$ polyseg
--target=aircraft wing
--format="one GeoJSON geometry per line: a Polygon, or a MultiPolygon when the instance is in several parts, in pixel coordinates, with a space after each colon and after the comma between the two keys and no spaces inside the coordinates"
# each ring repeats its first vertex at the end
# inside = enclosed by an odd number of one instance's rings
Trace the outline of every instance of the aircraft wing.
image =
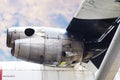
{"type": "Polygon", "coordinates": [[[57,80],[94,80],[95,78],[95,77],[94,73],[89,70],[88,70],[82,66],[78,66],[76,69],[74,68],[75,69],[71,68],[63,68],[53,67],[45,66],[38,64],[32,63],[21,61],[1,61],[0,64],[0,80],[54,80],[52,79],[57,80]]]}
{"type": "Polygon", "coordinates": [[[78,39],[83,40],[85,45],[84,58],[88,53],[92,53],[94,55],[100,55],[96,58],[92,59],[93,63],[99,68],[100,65],[104,56],[109,45],[111,41],[118,26],[117,20],[116,20],[120,15],[120,5],[119,0],[90,0],[86,0],[82,2],[82,5],[78,10],[76,14],[71,21],[67,29],[68,32],[78,39]]]}

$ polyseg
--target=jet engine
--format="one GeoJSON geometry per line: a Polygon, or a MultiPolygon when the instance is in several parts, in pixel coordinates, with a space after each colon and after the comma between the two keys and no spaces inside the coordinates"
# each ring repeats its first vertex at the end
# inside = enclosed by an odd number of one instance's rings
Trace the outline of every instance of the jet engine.
{"type": "Polygon", "coordinates": [[[12,55],[18,58],[29,61],[36,62],[41,64],[50,65],[58,66],[63,62],[65,62],[65,65],[70,65],[81,61],[82,59],[83,52],[82,51],[82,46],[80,46],[81,44],[75,41],[64,40],[52,39],[47,39],[43,38],[39,37],[41,38],[31,38],[16,40],[15,41],[13,44],[13,47],[11,51],[12,55]]]}
{"type": "Polygon", "coordinates": [[[38,63],[50,66],[70,66],[81,61],[82,61],[83,57],[83,43],[72,38],[72,36],[70,36],[64,32],[63,31],[59,31],[55,29],[46,29],[40,28],[35,30],[34,28],[25,28],[25,29],[17,31],[18,30],[14,30],[8,31],[7,40],[7,45],[11,47],[12,47],[11,54],[16,57],[24,60],[38,63]]]}

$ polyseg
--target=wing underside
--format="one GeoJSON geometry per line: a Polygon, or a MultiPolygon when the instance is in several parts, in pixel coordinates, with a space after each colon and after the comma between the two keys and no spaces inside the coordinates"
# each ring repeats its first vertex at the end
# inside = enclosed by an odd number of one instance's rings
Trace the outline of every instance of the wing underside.
{"type": "Polygon", "coordinates": [[[74,37],[78,39],[83,40],[84,44],[84,57],[90,53],[93,55],[95,55],[94,59],[92,59],[93,63],[99,68],[100,65],[107,50],[116,30],[118,26],[118,24],[116,20],[120,15],[120,7],[119,2],[116,2],[112,0],[85,0],[82,5],[79,9],[77,13],[72,20],[69,25],[67,29],[67,30],[70,34],[74,35],[74,37]],[[96,58],[96,55],[100,55],[98,56],[96,58]],[[98,59],[100,60],[97,60],[98,59]]]}

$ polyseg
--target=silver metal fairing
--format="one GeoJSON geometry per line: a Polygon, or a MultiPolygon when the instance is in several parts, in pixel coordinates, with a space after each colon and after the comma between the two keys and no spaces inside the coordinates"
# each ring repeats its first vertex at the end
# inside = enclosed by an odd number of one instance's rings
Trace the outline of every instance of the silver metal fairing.
{"type": "Polygon", "coordinates": [[[18,58],[25,60],[42,64],[50,66],[70,66],[72,64],[77,63],[81,61],[82,61],[83,57],[83,43],[74,39],[73,38],[72,36],[67,34],[65,30],[53,28],[34,27],[25,28],[23,27],[18,28],[20,29],[16,28],[12,28],[8,29],[7,34],[7,45],[8,47],[12,47],[11,54],[12,52],[12,55],[18,58]]]}
{"type": "Polygon", "coordinates": [[[12,28],[7,29],[7,39],[6,43],[7,41],[7,46],[10,47],[14,46],[13,45],[14,40],[19,39],[26,38],[27,37],[24,33],[24,32],[26,28],[21,28],[17,29],[16,27],[12,28]]]}
{"type": "Polygon", "coordinates": [[[28,38],[26,39],[15,40],[14,44],[15,44],[13,48],[13,53],[12,54],[16,57],[24,60],[36,62],[39,63],[37,62],[42,63],[41,60],[41,56],[45,57],[44,56],[44,39],[42,38],[28,38]]]}
{"type": "Polygon", "coordinates": [[[7,39],[6,43],[8,47],[12,47],[13,46],[13,42],[18,39],[28,38],[29,37],[34,37],[32,36],[36,37],[34,36],[41,37],[45,37],[46,36],[47,37],[48,36],[52,38],[57,38],[55,37],[59,35],[58,34],[62,32],[62,34],[65,30],[64,31],[61,29],[48,28],[42,27],[11,27],[13,28],[8,28],[7,31],[7,39]],[[59,33],[58,31],[59,29],[59,33]]]}
{"type": "Polygon", "coordinates": [[[64,66],[70,66],[72,64],[82,61],[83,55],[82,57],[83,53],[82,50],[83,48],[81,43],[75,40],[65,39],[67,40],[61,39],[55,39],[40,37],[36,37],[38,38],[29,38],[17,40],[15,40],[13,48],[11,52],[12,52],[12,55],[18,58],[29,61],[38,63],[50,66],[61,66],[62,62],[65,62],[64,66]]]}

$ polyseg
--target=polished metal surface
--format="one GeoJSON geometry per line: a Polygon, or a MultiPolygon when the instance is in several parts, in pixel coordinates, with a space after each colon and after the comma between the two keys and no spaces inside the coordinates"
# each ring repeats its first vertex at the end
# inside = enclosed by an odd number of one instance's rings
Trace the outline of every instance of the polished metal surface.
{"type": "Polygon", "coordinates": [[[23,27],[21,27],[21,31],[19,30],[18,32],[17,28],[12,29],[8,29],[8,36],[12,35],[12,38],[8,37],[7,40],[9,44],[7,45],[11,45],[12,49],[11,51],[12,55],[16,57],[24,60],[38,63],[50,66],[54,66],[63,67],[71,66],[71,65],[79,62],[83,60],[83,43],[75,39],[73,39],[73,36],[69,35],[68,35],[66,31],[61,29],[37,27],[29,27],[28,29],[23,27]],[[28,30],[27,32],[33,30],[36,32],[30,36],[26,35],[25,31],[28,30]],[[31,30],[29,30],[30,28],[31,30]]]}

